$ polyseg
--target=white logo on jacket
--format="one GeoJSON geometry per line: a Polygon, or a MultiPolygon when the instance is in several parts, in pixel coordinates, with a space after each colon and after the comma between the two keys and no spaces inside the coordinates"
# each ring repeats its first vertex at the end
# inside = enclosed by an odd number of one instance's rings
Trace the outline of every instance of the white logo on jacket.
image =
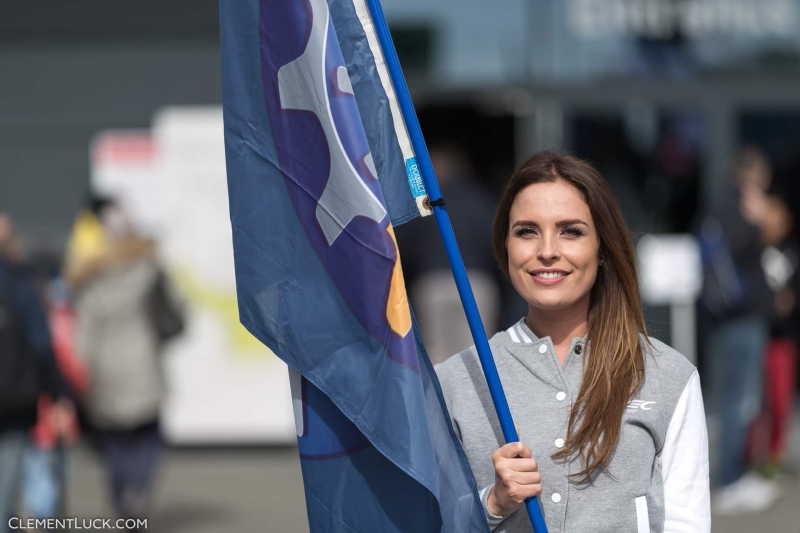
{"type": "Polygon", "coordinates": [[[652,401],[636,400],[632,400],[626,405],[625,412],[628,413],[633,413],[640,410],[643,411],[649,411],[653,408],[651,406],[656,404],[658,402],[652,401]]]}

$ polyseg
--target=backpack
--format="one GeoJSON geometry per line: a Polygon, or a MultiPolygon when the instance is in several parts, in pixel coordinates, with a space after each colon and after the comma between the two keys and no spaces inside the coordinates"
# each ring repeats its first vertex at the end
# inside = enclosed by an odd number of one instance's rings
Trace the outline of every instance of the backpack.
{"type": "Polygon", "coordinates": [[[13,300],[13,289],[18,276],[10,270],[4,280],[0,280],[0,420],[4,421],[17,419],[30,416],[35,417],[38,399],[41,390],[42,380],[41,365],[37,355],[27,341],[22,324],[14,309],[13,300]]]}
{"type": "Polygon", "coordinates": [[[744,311],[750,302],[751,292],[747,279],[736,265],[727,243],[721,222],[716,217],[708,216],[703,220],[698,236],[700,245],[703,270],[703,285],[700,300],[713,317],[718,318],[744,311]]]}
{"type": "Polygon", "coordinates": [[[185,318],[183,310],[171,297],[169,283],[165,272],[159,269],[156,279],[147,296],[147,308],[150,319],[159,341],[162,344],[180,335],[185,330],[185,318]]]}

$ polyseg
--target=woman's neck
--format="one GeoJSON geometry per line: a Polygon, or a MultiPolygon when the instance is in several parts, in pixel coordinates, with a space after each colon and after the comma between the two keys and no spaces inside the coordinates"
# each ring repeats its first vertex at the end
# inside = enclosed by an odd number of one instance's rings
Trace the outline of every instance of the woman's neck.
{"type": "Polygon", "coordinates": [[[567,356],[567,352],[574,337],[584,337],[588,331],[588,300],[567,309],[559,310],[546,310],[529,306],[526,322],[531,331],[538,337],[550,336],[555,349],[557,358],[560,364],[563,364],[567,356]]]}

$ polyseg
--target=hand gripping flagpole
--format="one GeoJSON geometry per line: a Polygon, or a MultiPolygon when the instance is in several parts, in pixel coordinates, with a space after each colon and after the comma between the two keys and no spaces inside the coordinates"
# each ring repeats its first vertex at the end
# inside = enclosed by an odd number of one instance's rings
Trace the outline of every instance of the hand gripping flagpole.
{"type": "MultiPolygon", "coordinates": [[[[466,316],[477,350],[482,367],[506,442],[515,442],[519,440],[510,411],[471,288],[450,221],[434,172],[430,158],[397,55],[379,0],[366,0],[378,38],[409,134],[424,183],[444,245],[466,316]]],[[[526,505],[535,533],[548,533],[537,497],[526,499],[526,505]]]]}

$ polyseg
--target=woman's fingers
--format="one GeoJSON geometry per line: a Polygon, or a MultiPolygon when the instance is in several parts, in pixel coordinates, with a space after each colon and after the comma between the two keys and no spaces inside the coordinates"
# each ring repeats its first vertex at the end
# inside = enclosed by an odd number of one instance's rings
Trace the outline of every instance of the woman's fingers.
{"type": "Polygon", "coordinates": [[[500,458],[515,458],[519,457],[524,458],[530,458],[532,455],[530,448],[522,442],[514,442],[513,443],[509,443],[496,450],[493,454],[493,460],[500,458]]]}
{"type": "Polygon", "coordinates": [[[524,484],[539,483],[541,480],[541,475],[536,469],[522,470],[517,470],[511,465],[502,465],[501,467],[496,469],[497,476],[501,478],[504,483],[508,484],[515,483],[524,484]]]}
{"type": "Polygon", "coordinates": [[[532,452],[528,446],[520,442],[513,442],[505,445],[495,451],[492,456],[496,475],[494,488],[490,493],[487,502],[492,513],[500,515],[506,515],[520,508],[525,499],[542,494],[541,478],[536,460],[532,458],[532,452]]]}
{"type": "Polygon", "coordinates": [[[535,459],[529,458],[517,458],[508,461],[509,468],[517,472],[538,472],[538,464],[535,459]]]}
{"type": "Polygon", "coordinates": [[[509,470],[523,472],[527,472],[538,471],[538,464],[535,459],[528,457],[520,457],[516,456],[510,457],[506,455],[502,455],[497,452],[492,457],[496,471],[509,470]]]}
{"type": "MultiPolygon", "coordinates": [[[[542,486],[541,483],[535,483],[531,482],[527,483],[521,483],[514,481],[516,482],[507,483],[503,488],[507,498],[516,504],[522,503],[526,499],[541,494],[542,490],[542,486]]],[[[524,480],[522,481],[531,481],[531,479],[524,480]]],[[[532,476],[532,474],[528,474],[528,476],[532,476]]]]}
{"type": "Polygon", "coordinates": [[[520,485],[541,485],[541,474],[537,472],[518,472],[515,477],[514,482],[520,485]]]}
{"type": "Polygon", "coordinates": [[[521,452],[523,451],[524,445],[518,442],[509,443],[496,450],[493,454],[493,460],[497,461],[497,459],[506,458],[508,459],[518,457],[521,452]]]}
{"type": "Polygon", "coordinates": [[[531,450],[528,446],[523,443],[522,444],[523,447],[522,450],[518,455],[520,458],[531,458],[532,454],[531,450]]]}
{"type": "Polygon", "coordinates": [[[495,470],[501,473],[506,472],[534,472],[538,471],[538,463],[532,458],[501,458],[495,462],[495,470]]]}

